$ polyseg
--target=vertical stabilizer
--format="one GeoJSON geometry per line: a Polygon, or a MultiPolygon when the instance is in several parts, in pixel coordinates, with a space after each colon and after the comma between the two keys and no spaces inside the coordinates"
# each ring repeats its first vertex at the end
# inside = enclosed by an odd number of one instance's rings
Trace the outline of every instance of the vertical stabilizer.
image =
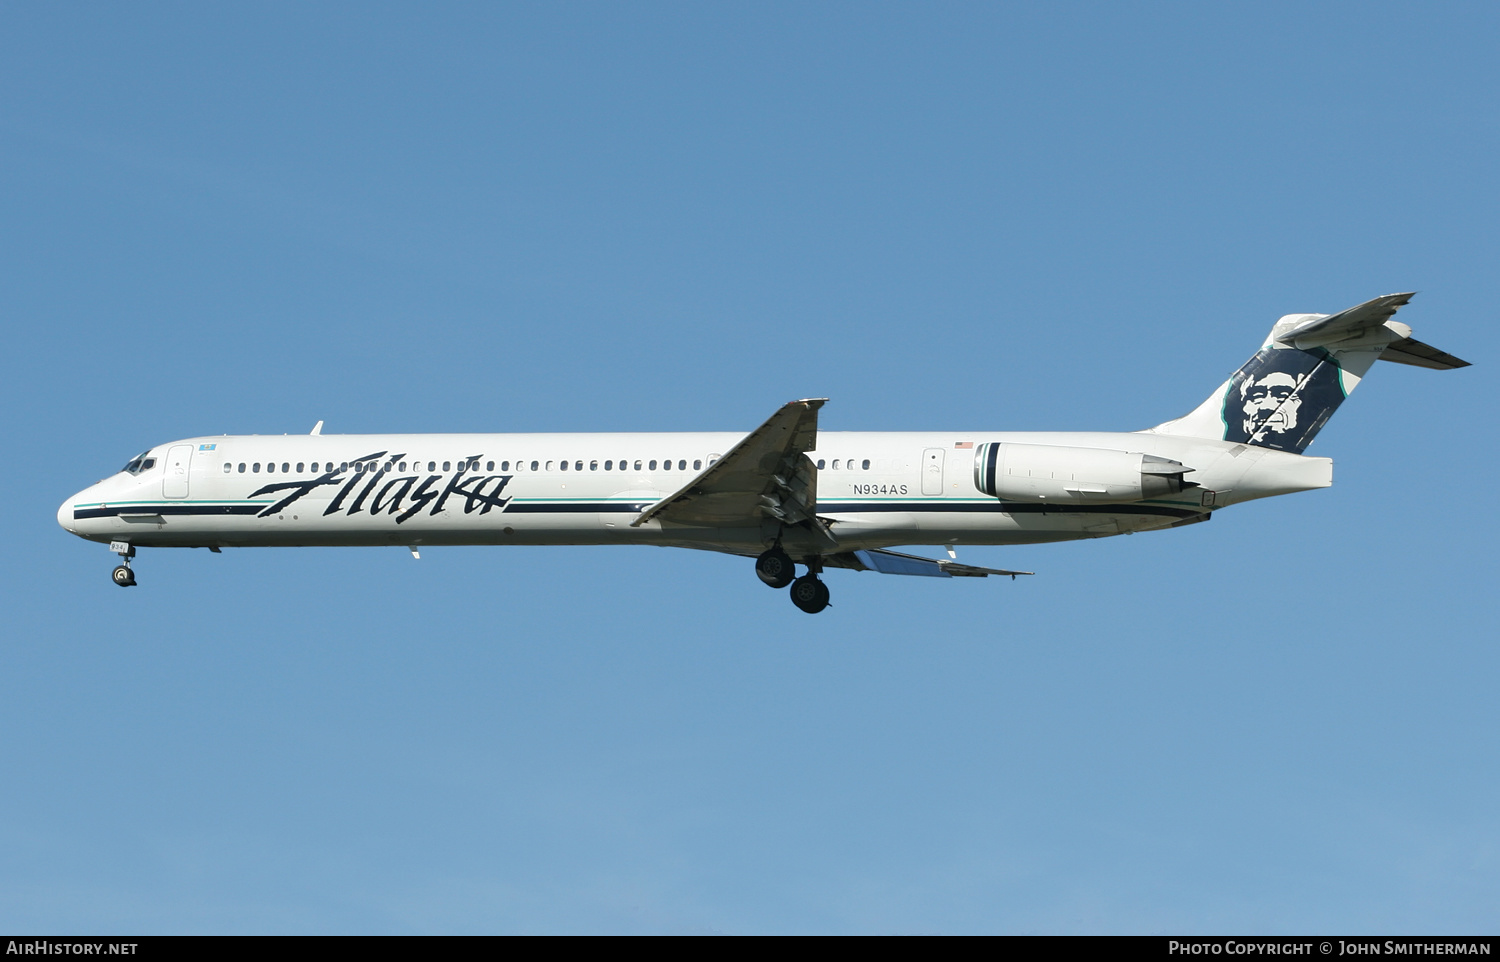
{"type": "Polygon", "coordinates": [[[1410,339],[1411,328],[1391,318],[1412,297],[1412,293],[1385,295],[1336,314],[1291,314],[1278,319],[1263,347],[1193,412],[1150,429],[1148,433],[1219,439],[1301,454],[1382,354],[1392,360],[1432,367],[1467,367],[1467,363],[1410,339]],[[1402,345],[1414,345],[1446,361],[1440,365],[1402,345]]]}

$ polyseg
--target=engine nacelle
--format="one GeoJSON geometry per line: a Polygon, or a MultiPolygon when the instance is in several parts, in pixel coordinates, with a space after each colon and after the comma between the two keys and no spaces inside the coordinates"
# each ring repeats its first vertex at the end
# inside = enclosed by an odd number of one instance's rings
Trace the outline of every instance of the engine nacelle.
{"type": "Polygon", "coordinates": [[[975,449],[974,482],[979,491],[1003,500],[1029,502],[1084,503],[1123,503],[1175,494],[1197,485],[1183,477],[1194,470],[1176,461],[1145,454],[1103,449],[1001,442],[979,444],[975,449]]]}

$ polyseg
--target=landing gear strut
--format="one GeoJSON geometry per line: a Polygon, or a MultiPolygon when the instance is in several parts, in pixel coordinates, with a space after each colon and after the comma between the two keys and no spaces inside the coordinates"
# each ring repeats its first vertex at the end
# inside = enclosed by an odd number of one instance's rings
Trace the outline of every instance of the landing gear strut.
{"type": "Polygon", "coordinates": [[[137,585],[133,571],[130,565],[130,559],[134,557],[136,552],[134,546],[112,543],[110,547],[122,556],[122,563],[112,570],[112,579],[114,583],[122,587],[128,587],[137,585]]]}
{"type": "Polygon", "coordinates": [[[766,584],[775,589],[782,589],[792,582],[795,577],[795,566],[790,556],[777,545],[761,554],[756,561],[756,575],[766,584]]]}

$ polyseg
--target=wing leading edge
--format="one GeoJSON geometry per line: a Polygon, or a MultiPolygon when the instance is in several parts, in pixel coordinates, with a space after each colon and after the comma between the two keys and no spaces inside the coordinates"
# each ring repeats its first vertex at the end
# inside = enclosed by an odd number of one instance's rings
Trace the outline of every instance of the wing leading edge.
{"type": "Polygon", "coordinates": [[[758,525],[768,521],[788,526],[801,525],[820,533],[830,545],[834,542],[825,525],[816,517],[817,493],[817,470],[805,453],[817,446],[818,412],[827,398],[796,400],[787,404],[681,489],[650,506],[630,523],[634,527],[651,520],[683,525],[734,527],[758,525]]]}

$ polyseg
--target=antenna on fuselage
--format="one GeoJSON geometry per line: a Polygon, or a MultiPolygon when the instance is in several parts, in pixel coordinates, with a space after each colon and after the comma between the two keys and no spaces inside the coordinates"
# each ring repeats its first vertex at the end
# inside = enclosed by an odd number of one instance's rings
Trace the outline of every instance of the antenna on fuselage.
{"type": "Polygon", "coordinates": [[[324,420],[319,420],[309,433],[313,436],[317,436],[320,435],[324,424],[324,420]]]}

